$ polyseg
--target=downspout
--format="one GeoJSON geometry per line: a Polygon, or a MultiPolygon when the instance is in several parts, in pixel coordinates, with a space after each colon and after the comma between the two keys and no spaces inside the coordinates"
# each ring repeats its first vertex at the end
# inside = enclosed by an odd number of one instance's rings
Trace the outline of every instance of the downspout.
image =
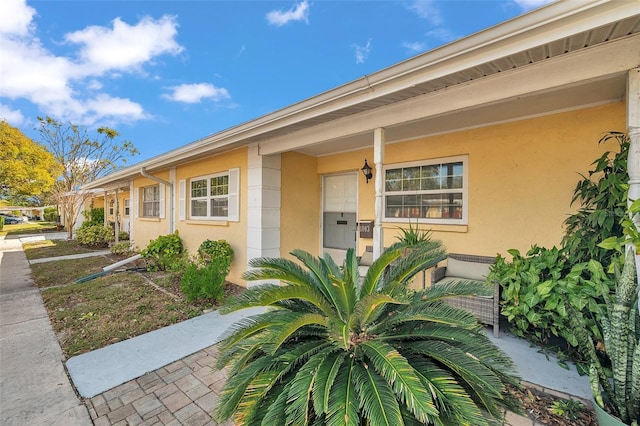
{"type": "MultiPolygon", "coordinates": [[[[148,174],[145,168],[141,166],[140,172],[142,176],[162,184],[167,185],[170,189],[170,194],[171,206],[169,209],[169,233],[173,233],[175,229],[174,228],[174,217],[173,200],[175,196],[174,184],[170,182],[152,175],[148,174]]],[[[165,209],[167,205],[165,202],[165,209]]]]}

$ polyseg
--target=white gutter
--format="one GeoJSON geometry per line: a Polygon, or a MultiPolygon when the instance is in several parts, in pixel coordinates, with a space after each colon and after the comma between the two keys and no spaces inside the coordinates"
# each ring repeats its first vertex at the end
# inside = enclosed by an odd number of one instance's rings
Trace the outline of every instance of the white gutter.
{"type": "MultiPolygon", "coordinates": [[[[169,232],[170,234],[174,232],[174,215],[173,202],[175,195],[174,184],[170,182],[152,175],[148,174],[145,167],[140,167],[140,174],[144,177],[148,178],[159,183],[166,185],[170,188],[170,198],[171,202],[169,210],[169,232]]],[[[166,207],[168,203],[165,203],[165,209],[166,207]]]]}

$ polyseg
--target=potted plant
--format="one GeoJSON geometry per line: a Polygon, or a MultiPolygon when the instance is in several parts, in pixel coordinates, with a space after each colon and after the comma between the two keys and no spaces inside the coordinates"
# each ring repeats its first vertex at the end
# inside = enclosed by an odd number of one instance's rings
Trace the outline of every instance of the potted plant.
{"type": "Polygon", "coordinates": [[[415,293],[407,291],[406,284],[417,272],[438,262],[446,255],[438,242],[428,241],[415,246],[406,256],[400,244],[393,245],[374,261],[360,285],[355,252],[350,249],[341,268],[328,256],[318,258],[298,249],[291,253],[296,260],[263,258],[251,260],[252,269],[244,275],[249,280],[276,280],[280,282],[252,287],[222,308],[226,312],[252,307],[265,307],[263,312],[243,320],[231,328],[221,343],[217,368],[227,368],[229,376],[212,415],[220,424],[233,415],[236,424],[363,425],[474,424],[487,425],[494,424],[489,417],[503,417],[503,407],[516,403],[506,389],[506,383],[519,383],[511,374],[512,362],[485,335],[472,315],[444,303],[446,297],[483,291],[474,283],[452,286],[437,286],[415,293]]]}
{"type": "Polygon", "coordinates": [[[640,312],[638,308],[638,295],[639,289],[633,250],[628,250],[626,255],[622,272],[618,276],[614,295],[603,290],[603,296],[606,302],[600,321],[604,342],[594,343],[587,331],[583,318],[570,308],[569,303],[565,303],[580,347],[590,364],[589,373],[596,414],[600,425],[632,425],[637,426],[640,422],[640,312]]]}

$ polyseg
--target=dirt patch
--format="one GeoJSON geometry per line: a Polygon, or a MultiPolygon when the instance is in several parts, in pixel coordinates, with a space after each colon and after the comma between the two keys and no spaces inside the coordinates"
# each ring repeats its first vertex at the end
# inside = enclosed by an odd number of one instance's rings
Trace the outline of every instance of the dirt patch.
{"type": "Polygon", "coordinates": [[[510,389],[512,394],[521,401],[524,406],[525,413],[523,414],[532,419],[547,426],[597,426],[597,419],[593,410],[582,403],[582,401],[568,401],[558,397],[543,393],[535,389],[525,387],[521,390],[514,388],[510,389]],[[554,409],[564,409],[564,414],[554,413],[554,409]]]}

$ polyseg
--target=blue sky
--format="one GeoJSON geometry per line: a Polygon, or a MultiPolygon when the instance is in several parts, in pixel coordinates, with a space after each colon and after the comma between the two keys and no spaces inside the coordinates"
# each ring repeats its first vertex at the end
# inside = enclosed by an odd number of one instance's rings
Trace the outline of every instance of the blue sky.
{"type": "Polygon", "coordinates": [[[34,129],[37,116],[47,115],[91,128],[109,126],[120,132],[121,138],[132,141],[140,151],[134,162],[143,160],[274,111],[375,72],[416,55],[505,21],[549,2],[544,0],[440,1],[436,0],[356,1],[305,0],[301,1],[218,1],[214,0],[174,1],[117,1],[1,0],[0,5],[0,117],[37,141],[34,129]]]}

